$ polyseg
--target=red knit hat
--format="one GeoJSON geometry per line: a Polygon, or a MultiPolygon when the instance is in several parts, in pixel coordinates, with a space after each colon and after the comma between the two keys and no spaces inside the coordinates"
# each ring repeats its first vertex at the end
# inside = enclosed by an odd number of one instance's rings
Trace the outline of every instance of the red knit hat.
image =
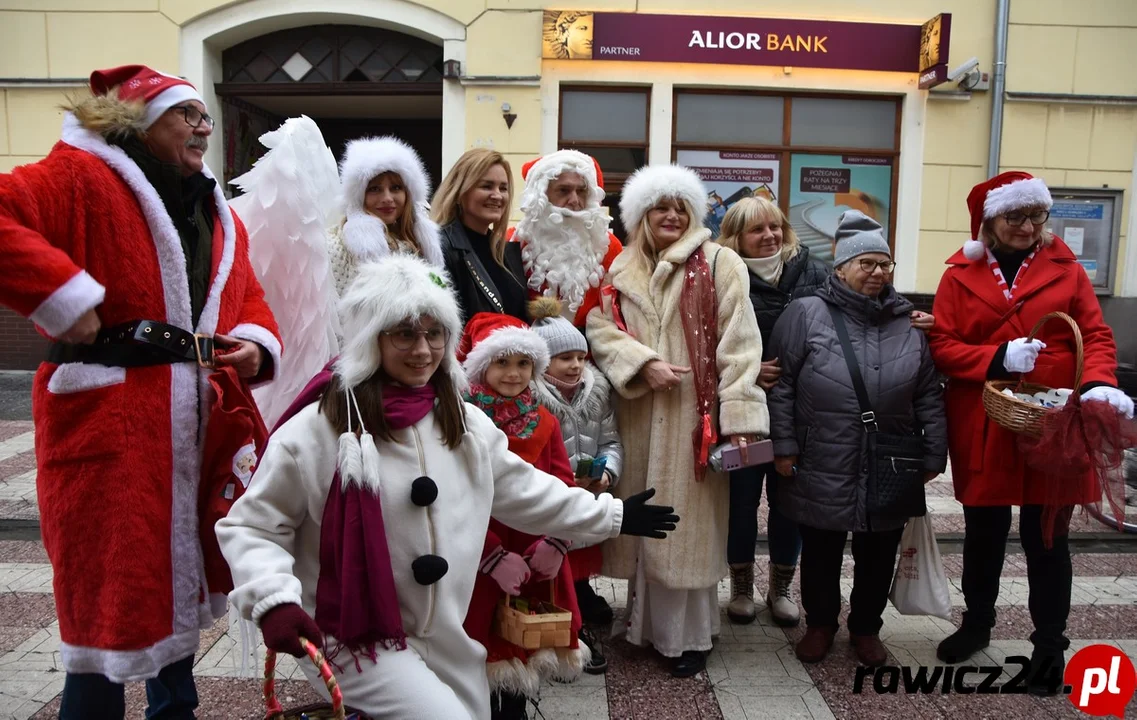
{"type": "Polygon", "coordinates": [[[507,314],[482,312],[473,316],[466,325],[458,347],[457,354],[471,383],[482,383],[486,368],[496,359],[515,354],[527,355],[534,362],[534,378],[546,370],[550,359],[548,347],[544,339],[521,320],[507,314]]]}
{"type": "Polygon", "coordinates": [[[117,97],[126,102],[140,100],[146,104],[146,114],[145,127],[149,128],[164,112],[177,105],[194,99],[205,106],[205,102],[194,86],[186,80],[159,72],[142,65],[127,65],[110,69],[94,71],[90,77],[90,88],[95,95],[104,95],[117,86],[117,97]]]}
{"type": "MultiPolygon", "coordinates": [[[[542,156],[527,162],[522,166],[522,179],[527,181],[530,170],[535,164],[553,156],[542,156]]],[[[595,169],[596,181],[597,186],[602,190],[605,186],[601,169],[595,158],[591,156],[585,156],[590,159],[595,169]]],[[[565,151],[557,151],[562,153],[565,151]]]]}
{"type": "Polygon", "coordinates": [[[979,237],[982,224],[985,220],[1019,209],[1042,206],[1048,209],[1052,206],[1052,197],[1044,181],[1023,171],[1009,171],[1000,174],[973,187],[966,200],[971,220],[971,239],[964,243],[963,252],[966,258],[974,261],[986,256],[986,245],[979,237]]]}

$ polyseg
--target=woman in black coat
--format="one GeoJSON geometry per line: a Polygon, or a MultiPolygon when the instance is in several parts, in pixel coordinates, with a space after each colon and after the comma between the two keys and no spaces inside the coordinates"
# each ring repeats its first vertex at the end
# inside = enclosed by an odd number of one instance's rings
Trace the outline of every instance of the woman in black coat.
{"type": "MultiPolygon", "coordinates": [[[[823,263],[810,257],[809,249],[801,245],[788,221],[777,205],[763,198],[752,197],[741,200],[731,207],[723,219],[718,243],[739,253],[749,270],[751,300],[765,347],[759,385],[768,392],[780,375],[778,360],[769,350],[774,325],[788,304],[795,299],[812,295],[825,281],[830,271],[823,263]]],[[[735,623],[751,623],[757,614],[754,596],[754,558],[757,533],[757,517],[764,477],[769,508],[768,523],[770,558],[766,601],[775,623],[791,627],[799,622],[800,612],[789,591],[797,565],[801,541],[796,524],[780,513],[775,504],[777,477],[772,463],[734,470],[730,475],[730,509],[728,533],[728,562],[731,574],[731,599],[727,609],[728,618],[735,623]]]]}
{"type": "Polygon", "coordinates": [[[512,200],[512,176],[509,164],[499,152],[477,147],[463,154],[441,183],[435,195],[431,208],[432,219],[441,227],[441,243],[446,269],[454,285],[461,309],[463,322],[480,312],[504,313],[528,322],[527,308],[528,294],[520,244],[507,242],[505,234],[512,200]]]}

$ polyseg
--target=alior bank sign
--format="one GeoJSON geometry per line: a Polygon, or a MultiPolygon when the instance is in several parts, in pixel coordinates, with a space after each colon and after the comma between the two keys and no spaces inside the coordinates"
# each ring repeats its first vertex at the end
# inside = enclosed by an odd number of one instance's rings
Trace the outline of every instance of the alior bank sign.
{"type": "Polygon", "coordinates": [[[735,17],[717,17],[552,10],[544,12],[543,37],[543,57],[549,59],[612,60],[652,62],[785,66],[919,73],[946,62],[950,27],[950,14],[942,14],[922,25],[735,17]]]}

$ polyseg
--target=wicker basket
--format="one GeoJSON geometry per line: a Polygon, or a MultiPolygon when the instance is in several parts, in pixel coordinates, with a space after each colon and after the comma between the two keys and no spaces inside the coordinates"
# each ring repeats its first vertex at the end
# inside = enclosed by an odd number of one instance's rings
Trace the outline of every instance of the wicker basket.
{"type": "Polygon", "coordinates": [[[285,720],[305,717],[311,720],[368,720],[365,715],[344,706],[342,693],[327,661],[323,653],[314,645],[302,637],[300,643],[316,667],[325,683],[332,700],[330,704],[326,703],[314,704],[285,711],[276,697],[275,687],[276,651],[267,650],[266,657],[263,690],[266,707],[266,720],[285,720]]]}
{"type": "MultiPolygon", "coordinates": [[[[1051,388],[1037,384],[1023,382],[1021,375],[1019,380],[1003,381],[986,381],[982,395],[984,408],[988,416],[1001,427],[1016,433],[1038,438],[1041,434],[1043,419],[1054,410],[1023,401],[1003,394],[1004,389],[1031,394],[1039,392],[1048,392],[1051,388]]],[[[1076,371],[1072,389],[1076,392],[1081,385],[1084,363],[1084,350],[1082,334],[1076,322],[1067,314],[1060,312],[1053,312],[1041,317],[1027,337],[1033,339],[1044,324],[1053,319],[1061,319],[1071,327],[1076,342],[1076,371]]]]}
{"type": "Polygon", "coordinates": [[[555,587],[550,580],[550,601],[526,598],[530,613],[516,607],[518,600],[507,595],[497,606],[493,631],[508,642],[530,651],[545,648],[570,648],[573,639],[571,626],[572,620],[571,612],[555,604],[555,587]]]}

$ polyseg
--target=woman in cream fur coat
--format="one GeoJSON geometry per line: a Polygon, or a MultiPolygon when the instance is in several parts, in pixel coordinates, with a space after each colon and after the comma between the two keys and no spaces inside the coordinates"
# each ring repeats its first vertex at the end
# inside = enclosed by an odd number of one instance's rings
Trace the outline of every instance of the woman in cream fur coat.
{"type": "Polygon", "coordinates": [[[763,392],[757,385],[763,345],[749,297],[746,265],[735,252],[710,242],[710,232],[703,227],[707,193],[696,174],[679,166],[648,166],[636,172],[625,184],[619,210],[630,235],[628,246],[613,263],[602,288],[602,305],[588,315],[587,334],[595,360],[619,395],[616,404],[618,427],[625,446],[624,474],[614,494],[624,498],[650,487],[685,520],[675,535],[664,542],[649,544],[623,538],[605,544],[605,575],[631,579],[627,640],[636,644],[650,644],[673,662],[672,674],[681,678],[699,673],[719,627],[716,585],[726,574],[729,485],[727,476],[706,466],[707,453],[723,438],[740,445],[769,434],[769,417],[763,392]]]}

